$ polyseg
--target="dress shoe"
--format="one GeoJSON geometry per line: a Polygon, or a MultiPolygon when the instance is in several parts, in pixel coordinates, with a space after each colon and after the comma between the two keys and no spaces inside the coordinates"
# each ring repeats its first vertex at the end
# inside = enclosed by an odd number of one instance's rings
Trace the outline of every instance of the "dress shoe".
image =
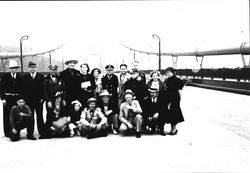
{"type": "Polygon", "coordinates": [[[140,138],[141,137],[141,133],[140,132],[136,132],[136,138],[140,138]]]}
{"type": "Polygon", "coordinates": [[[114,128],[113,131],[112,131],[114,135],[117,135],[118,133],[114,128]]]}
{"type": "Polygon", "coordinates": [[[29,136],[28,134],[27,139],[32,140],[38,140],[32,135],[29,136]]]}
{"type": "Polygon", "coordinates": [[[166,136],[166,133],[164,131],[160,131],[160,135],[165,136],[166,136]]]}
{"type": "Polygon", "coordinates": [[[175,132],[171,132],[167,133],[169,135],[174,136],[172,135],[177,135],[178,131],[179,130],[175,130],[175,132]]]}
{"type": "Polygon", "coordinates": [[[50,139],[51,137],[43,135],[42,135],[38,138],[41,139],[50,139]]]}

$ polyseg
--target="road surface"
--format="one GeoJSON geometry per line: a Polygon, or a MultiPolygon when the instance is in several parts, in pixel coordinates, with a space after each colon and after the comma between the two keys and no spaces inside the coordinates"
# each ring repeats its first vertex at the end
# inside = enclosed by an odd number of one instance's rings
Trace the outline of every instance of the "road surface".
{"type": "MultiPolygon", "coordinates": [[[[250,172],[250,113],[249,109],[250,97],[243,95],[186,86],[183,90],[183,94],[181,102],[183,113],[186,121],[178,125],[179,133],[175,136],[143,135],[139,140],[133,136],[128,137],[116,136],[111,134],[107,137],[89,140],[81,137],[77,137],[61,139],[51,139],[32,141],[25,140],[25,138],[18,142],[13,143],[3,137],[0,140],[0,173],[17,172],[33,173],[56,172],[84,172],[88,171],[92,173],[99,172],[121,173],[136,172],[150,173],[179,172],[250,172]]],[[[169,125],[165,125],[165,131],[169,131],[169,125]]]]}

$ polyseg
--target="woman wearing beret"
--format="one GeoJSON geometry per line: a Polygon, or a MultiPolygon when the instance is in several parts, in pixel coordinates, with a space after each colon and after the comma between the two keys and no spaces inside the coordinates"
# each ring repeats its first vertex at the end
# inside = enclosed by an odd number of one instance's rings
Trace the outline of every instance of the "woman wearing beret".
{"type": "Polygon", "coordinates": [[[170,123],[171,125],[171,129],[168,135],[176,135],[178,131],[176,127],[177,124],[184,121],[183,115],[180,107],[180,103],[181,99],[182,89],[184,85],[181,79],[177,78],[175,75],[175,71],[172,67],[168,67],[166,70],[166,73],[167,77],[164,82],[162,93],[163,98],[165,99],[165,103],[167,103],[166,107],[168,107],[168,112],[166,116],[166,123],[170,123]]]}

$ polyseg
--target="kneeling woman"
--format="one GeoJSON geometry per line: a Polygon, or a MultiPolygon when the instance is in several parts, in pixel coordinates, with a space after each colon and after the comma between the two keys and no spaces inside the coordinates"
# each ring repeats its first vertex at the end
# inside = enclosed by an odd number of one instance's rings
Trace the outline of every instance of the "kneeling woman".
{"type": "Polygon", "coordinates": [[[46,134],[47,134],[46,136],[47,138],[56,137],[69,137],[70,135],[70,130],[68,126],[69,123],[71,118],[68,116],[66,110],[64,105],[63,107],[62,98],[62,94],[59,92],[57,92],[55,96],[55,100],[52,107],[47,109],[47,120],[45,124],[46,134]]]}
{"type": "Polygon", "coordinates": [[[88,139],[94,138],[96,137],[107,136],[107,130],[108,128],[107,119],[101,111],[101,109],[96,107],[96,100],[95,98],[91,98],[87,100],[88,107],[83,110],[81,115],[80,124],[80,130],[81,136],[87,136],[88,139]]]}

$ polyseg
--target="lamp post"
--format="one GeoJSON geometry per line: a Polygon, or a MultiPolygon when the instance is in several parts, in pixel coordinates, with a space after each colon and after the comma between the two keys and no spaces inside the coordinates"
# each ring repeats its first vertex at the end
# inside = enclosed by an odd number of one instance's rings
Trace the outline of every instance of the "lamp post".
{"type": "Polygon", "coordinates": [[[161,40],[159,36],[155,34],[152,34],[152,36],[154,39],[158,39],[159,45],[159,70],[161,70],[161,40]]]}
{"type": "Polygon", "coordinates": [[[26,35],[22,37],[21,36],[20,43],[20,55],[21,69],[21,73],[23,73],[23,60],[22,57],[23,59],[22,55],[23,57],[22,52],[22,42],[23,40],[27,40],[29,37],[30,36],[26,35]]]}

